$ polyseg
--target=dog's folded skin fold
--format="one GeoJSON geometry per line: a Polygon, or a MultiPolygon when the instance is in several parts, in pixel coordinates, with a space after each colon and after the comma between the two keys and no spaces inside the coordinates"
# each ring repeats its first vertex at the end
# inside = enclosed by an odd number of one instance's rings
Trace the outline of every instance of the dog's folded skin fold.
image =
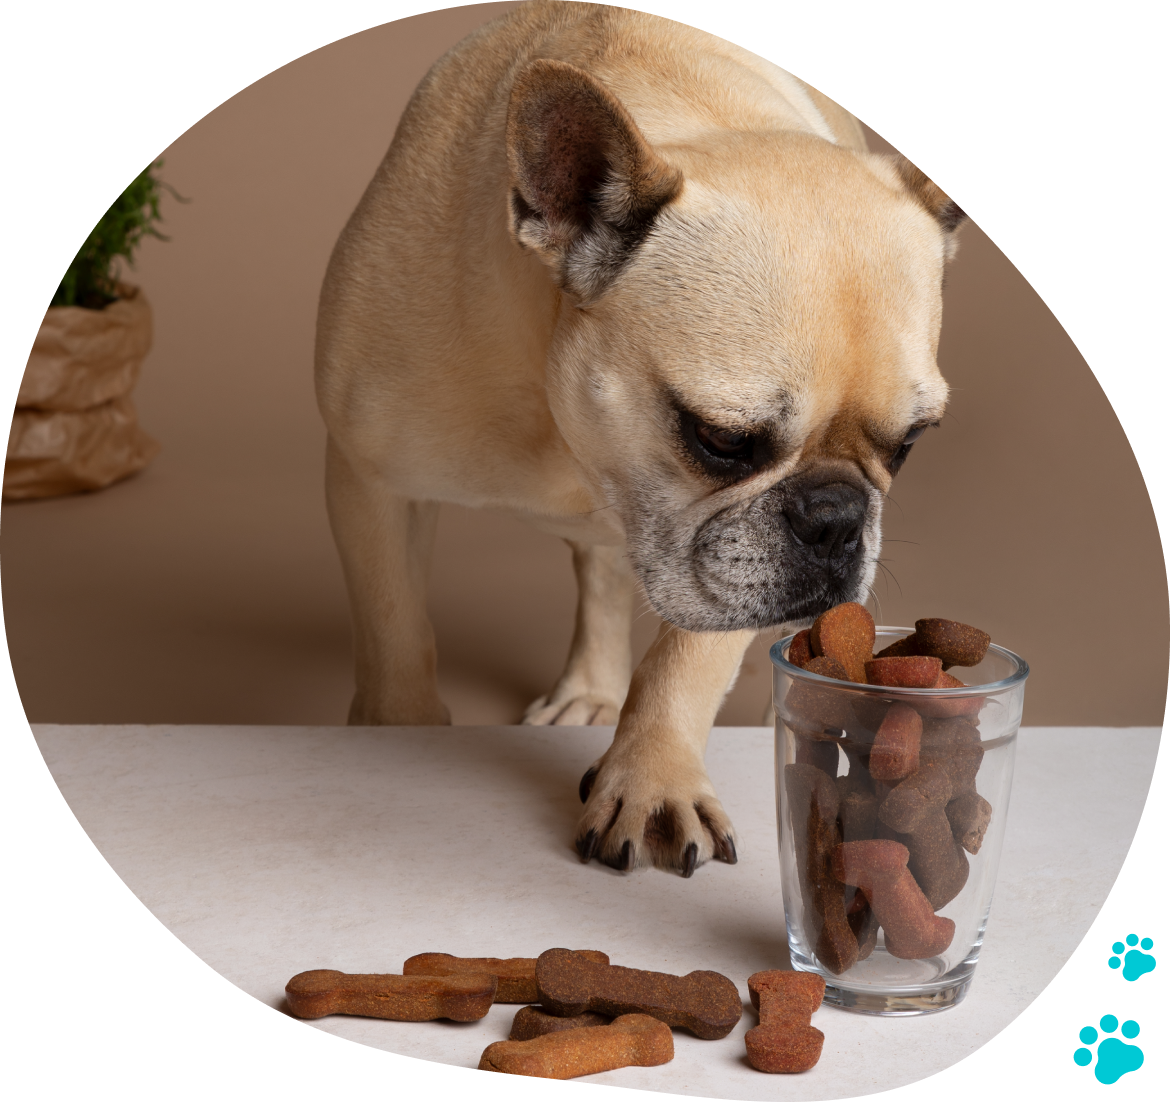
{"type": "Polygon", "coordinates": [[[963,212],[931,181],[907,162],[868,153],[857,121],[819,93],[749,52],[681,24],[621,8],[539,1],[514,8],[458,45],[433,67],[406,108],[389,151],[335,247],[321,292],[316,351],[317,398],[328,430],[326,498],[353,612],[356,685],[351,724],[436,724],[450,721],[437,689],[434,635],[425,611],[428,562],[440,502],[502,509],[570,542],[579,590],[576,632],[561,680],[525,714],[529,724],[617,724],[613,744],[581,781],[584,810],[576,836],[580,856],[624,869],[653,864],[689,875],[711,857],[734,862],[737,837],[702,764],[708,731],[757,629],[806,621],[833,604],[864,598],[881,550],[881,502],[912,444],[943,415],[947,390],[936,364],[943,271],[963,212]],[[629,632],[633,599],[639,589],[667,624],[631,678],[629,632]]]}

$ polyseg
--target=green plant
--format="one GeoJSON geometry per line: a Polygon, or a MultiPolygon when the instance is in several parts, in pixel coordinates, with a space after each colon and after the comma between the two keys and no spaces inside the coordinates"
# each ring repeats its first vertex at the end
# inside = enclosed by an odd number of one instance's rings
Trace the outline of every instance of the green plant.
{"type": "Polygon", "coordinates": [[[163,188],[181,201],[185,201],[153,174],[164,163],[160,160],[145,168],[122,193],[97,223],[70,265],[51,302],[51,306],[78,306],[99,310],[116,300],[117,258],[124,257],[133,267],[133,252],[143,237],[151,236],[165,241],[169,239],[157,230],[155,223],[162,221],[158,206],[163,188]]]}

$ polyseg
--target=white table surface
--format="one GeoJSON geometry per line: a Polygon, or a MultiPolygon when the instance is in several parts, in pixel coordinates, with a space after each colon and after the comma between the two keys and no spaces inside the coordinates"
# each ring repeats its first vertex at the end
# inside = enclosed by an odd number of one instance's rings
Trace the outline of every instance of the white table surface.
{"type": "MultiPolygon", "coordinates": [[[[716,729],[708,753],[709,771],[742,840],[736,867],[710,862],[689,879],[651,869],[625,875],[578,859],[572,847],[579,776],[607,745],[612,731],[604,728],[308,728],[37,725],[33,733],[74,814],[114,869],[161,922],[220,974],[279,1012],[287,978],[311,968],[394,973],[415,952],[437,951],[469,956],[531,956],[555,946],[605,949],[615,963],[677,973],[705,967],[729,975],[747,999],[746,976],[760,969],[788,966],[776,849],[771,730],[764,728],[716,729]]],[[[676,1058],[665,1067],[620,1069],[590,1080],[637,1088],[733,1099],[832,1099],[894,1088],[954,1064],[1005,1027],[1047,984],[1082,939],[1120,868],[1140,817],[1157,749],[1157,729],[1030,728],[1021,732],[1005,845],[985,945],[970,993],[958,1008],[918,1018],[880,1019],[823,1006],[812,1021],[827,1037],[819,1065],[801,1076],[765,1076],[746,1065],[742,1036],[756,1022],[750,1006],[729,1038],[709,1043],[675,1031],[676,1058]]],[[[474,1067],[486,1044],[506,1037],[516,1006],[497,1005],[479,1023],[402,1023],[338,1016],[304,1024],[364,1044],[439,1062],[474,1067]]]]}

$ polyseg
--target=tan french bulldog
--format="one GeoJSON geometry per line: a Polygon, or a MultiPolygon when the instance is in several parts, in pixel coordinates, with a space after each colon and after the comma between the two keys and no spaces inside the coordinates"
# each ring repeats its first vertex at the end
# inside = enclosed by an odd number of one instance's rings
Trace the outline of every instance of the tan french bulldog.
{"type": "Polygon", "coordinates": [[[833,604],[865,598],[879,552],[882,499],[913,442],[943,414],[947,388],[936,367],[943,271],[962,211],[906,161],[867,153],[857,120],[793,76],[736,46],[671,21],[613,7],[537,1],[491,22],[440,59],[413,95],[388,153],[336,245],[321,294],[316,362],[318,401],[328,428],[327,504],[351,599],[357,658],[351,724],[446,724],[450,717],[437,692],[435,643],[424,606],[429,557],[440,501],[507,510],[570,542],[580,591],[576,632],[562,679],[525,714],[528,724],[618,724],[611,748],[582,778],[578,853],[623,870],[651,863],[689,875],[712,856],[735,863],[735,833],[703,766],[707,734],[748,644],[759,628],[803,622],[833,604]],[[631,680],[629,632],[633,597],[639,587],[665,624],[631,680]]]}

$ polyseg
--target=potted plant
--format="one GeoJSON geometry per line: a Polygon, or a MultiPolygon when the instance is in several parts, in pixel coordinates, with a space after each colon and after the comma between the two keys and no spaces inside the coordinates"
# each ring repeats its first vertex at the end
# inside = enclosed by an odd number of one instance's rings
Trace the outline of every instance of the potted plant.
{"type": "Polygon", "coordinates": [[[161,160],[145,169],[123,192],[96,225],[65,274],[40,327],[19,390],[6,457],[3,487],[4,500],[39,498],[100,489],[144,468],[158,452],[160,445],[140,429],[130,394],[152,341],[151,309],[142,291],[118,278],[121,258],[132,265],[134,249],[146,235],[166,240],[157,228],[161,190],[166,187],[155,175],[161,160]]]}

